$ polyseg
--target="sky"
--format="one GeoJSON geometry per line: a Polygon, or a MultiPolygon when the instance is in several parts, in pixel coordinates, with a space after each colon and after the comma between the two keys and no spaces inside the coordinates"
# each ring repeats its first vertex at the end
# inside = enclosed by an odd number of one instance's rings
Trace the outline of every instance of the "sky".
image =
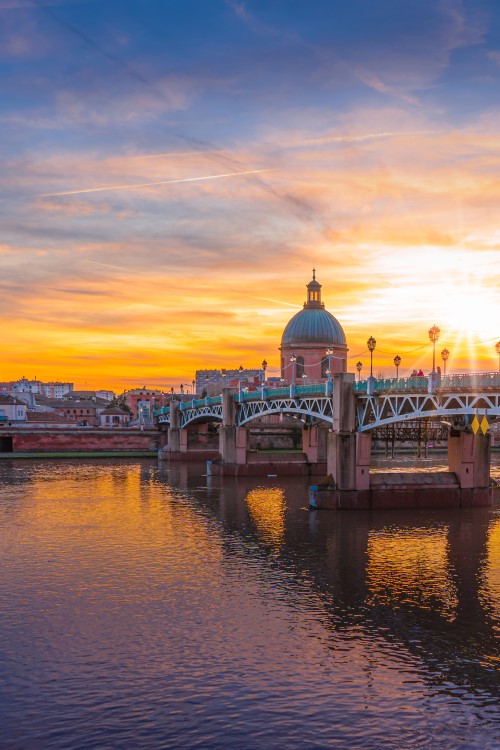
{"type": "Polygon", "coordinates": [[[496,0],[241,0],[0,0],[0,317],[3,342],[0,381],[23,376],[73,381],[77,387],[122,389],[144,384],[164,388],[191,381],[197,368],[258,367],[265,357],[269,375],[277,374],[281,334],[290,317],[301,308],[315,266],[326,306],[343,325],[349,348],[348,370],[360,359],[368,367],[367,338],[375,336],[374,373],[394,376],[393,356],[402,356],[400,375],[432,365],[428,330],[434,323],[442,329],[436,350],[449,349],[448,371],[497,370],[495,344],[500,338],[500,6],[496,0]]]}

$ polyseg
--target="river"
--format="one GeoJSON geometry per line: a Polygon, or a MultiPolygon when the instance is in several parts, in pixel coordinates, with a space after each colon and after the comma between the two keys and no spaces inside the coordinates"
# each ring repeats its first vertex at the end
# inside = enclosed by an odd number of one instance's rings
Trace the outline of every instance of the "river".
{"type": "MultiPolygon", "coordinates": [[[[404,749],[500,748],[500,511],[498,507],[448,511],[308,512],[306,479],[207,479],[203,466],[174,464],[159,468],[155,460],[101,459],[97,460],[1,460],[0,469],[0,749],[4,750],[163,750],[167,748],[250,750],[322,748],[404,749]]],[[[493,473],[499,476],[498,455],[493,473]]]]}

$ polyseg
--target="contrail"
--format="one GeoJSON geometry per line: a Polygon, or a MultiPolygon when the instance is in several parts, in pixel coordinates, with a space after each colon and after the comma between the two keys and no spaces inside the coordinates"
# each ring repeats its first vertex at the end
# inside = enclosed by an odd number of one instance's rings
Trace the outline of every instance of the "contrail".
{"type": "Polygon", "coordinates": [[[201,177],[196,177],[186,178],[164,181],[134,184],[102,187],[44,194],[38,195],[34,197],[42,198],[74,195],[81,194],[108,191],[134,189],[153,186],[167,185],[174,184],[210,180],[235,176],[257,174],[265,172],[276,171],[273,169],[262,169],[256,170],[227,173],[201,177]]]}
{"type": "Polygon", "coordinates": [[[302,141],[285,146],[285,148],[298,148],[309,145],[320,145],[332,143],[353,142],[360,142],[377,139],[408,136],[437,134],[444,131],[423,130],[419,131],[400,131],[371,133],[356,135],[335,135],[312,139],[306,139],[302,141]]]}
{"type": "Polygon", "coordinates": [[[84,259],[84,263],[85,262],[95,265],[111,268],[119,270],[127,270],[126,268],[113,265],[105,263],[98,262],[87,259],[84,259]]]}

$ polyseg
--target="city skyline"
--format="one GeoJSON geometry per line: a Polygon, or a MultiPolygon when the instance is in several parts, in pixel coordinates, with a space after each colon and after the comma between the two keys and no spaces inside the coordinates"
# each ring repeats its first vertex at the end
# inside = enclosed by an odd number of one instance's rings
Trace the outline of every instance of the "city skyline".
{"type": "Polygon", "coordinates": [[[420,367],[429,372],[433,355],[427,332],[434,323],[442,329],[436,352],[450,350],[449,370],[497,370],[496,342],[500,339],[499,235],[494,216],[500,189],[496,174],[500,150],[497,93],[500,76],[500,12],[493,2],[362,3],[290,2],[184,2],[180,8],[159,2],[92,2],[0,0],[0,48],[4,94],[0,109],[2,174],[0,261],[1,313],[8,339],[0,380],[38,376],[117,390],[146,382],[150,387],[191,382],[197,368],[256,367],[266,358],[270,375],[279,370],[279,344],[286,322],[301,308],[312,268],[316,266],[325,304],[343,326],[349,347],[348,370],[361,358],[368,372],[367,338],[377,339],[373,369],[392,375],[394,355],[402,356],[400,375],[420,367]]]}

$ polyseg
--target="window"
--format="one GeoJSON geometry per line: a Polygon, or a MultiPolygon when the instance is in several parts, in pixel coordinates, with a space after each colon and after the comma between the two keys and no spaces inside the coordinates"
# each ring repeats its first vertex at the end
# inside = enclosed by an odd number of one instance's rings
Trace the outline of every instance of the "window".
{"type": "Polygon", "coordinates": [[[304,373],[304,358],[300,356],[298,356],[296,360],[296,378],[301,378],[304,373]]]}
{"type": "Polygon", "coordinates": [[[322,360],[321,367],[321,377],[323,378],[327,378],[328,376],[327,372],[328,368],[328,358],[326,358],[322,360]]]}

